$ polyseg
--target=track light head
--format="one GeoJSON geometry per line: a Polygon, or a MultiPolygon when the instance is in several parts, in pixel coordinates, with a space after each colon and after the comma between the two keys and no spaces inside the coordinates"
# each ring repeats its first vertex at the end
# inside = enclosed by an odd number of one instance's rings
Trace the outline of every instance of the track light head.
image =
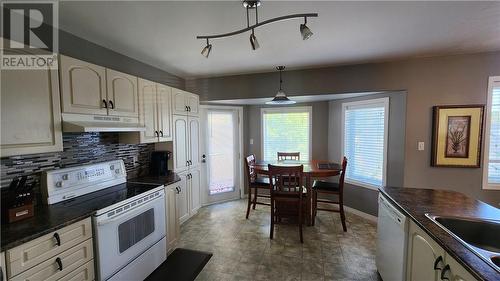
{"type": "Polygon", "coordinates": [[[253,50],[255,50],[259,48],[260,46],[256,37],[254,34],[253,30],[250,36],[250,41],[252,49],[253,50]]]}
{"type": "Polygon", "coordinates": [[[308,28],[306,24],[307,24],[307,18],[308,17],[304,18],[304,23],[300,25],[300,27],[299,29],[302,36],[303,40],[306,40],[310,38],[313,34],[313,32],[308,28]]]}
{"type": "Polygon", "coordinates": [[[207,58],[209,57],[212,47],[212,44],[209,44],[207,40],[207,45],[205,46],[201,52],[202,55],[207,58]]]}

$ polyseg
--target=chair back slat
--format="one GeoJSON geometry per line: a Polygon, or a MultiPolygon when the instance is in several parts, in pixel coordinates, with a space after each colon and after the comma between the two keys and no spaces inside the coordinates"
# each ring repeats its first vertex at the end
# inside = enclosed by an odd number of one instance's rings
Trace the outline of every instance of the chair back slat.
{"type": "Polygon", "coordinates": [[[271,196],[278,194],[286,195],[287,194],[291,195],[296,194],[300,195],[302,198],[303,188],[303,183],[304,178],[303,173],[303,165],[297,166],[277,166],[268,164],[268,167],[271,192],[271,196]]]}
{"type": "Polygon", "coordinates": [[[278,161],[291,160],[300,161],[300,152],[277,152],[277,155],[278,161]]]}
{"type": "Polygon", "coordinates": [[[341,166],[342,168],[340,173],[339,184],[339,192],[342,193],[343,191],[344,184],[345,178],[345,174],[347,166],[348,159],[347,161],[347,159],[344,155],[341,166]]]}

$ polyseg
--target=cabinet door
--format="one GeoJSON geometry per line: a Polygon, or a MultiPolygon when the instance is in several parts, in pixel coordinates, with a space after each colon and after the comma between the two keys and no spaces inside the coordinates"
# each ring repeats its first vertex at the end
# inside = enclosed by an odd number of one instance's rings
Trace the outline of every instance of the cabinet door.
{"type": "Polygon", "coordinates": [[[137,77],[110,69],[106,69],[107,92],[109,112],[110,115],[129,117],[138,117],[139,111],[137,88],[137,77]]]}
{"type": "Polygon", "coordinates": [[[1,143],[0,145],[1,157],[16,155],[62,151],[62,141],[59,82],[57,70],[7,70],[1,69],[1,143]]]}
{"type": "Polygon", "coordinates": [[[171,88],[165,85],[157,84],[157,96],[158,118],[158,127],[160,135],[159,141],[172,141],[172,122],[171,99],[171,88]]]}
{"type": "Polygon", "coordinates": [[[95,279],[94,264],[94,260],[91,260],[84,265],[78,268],[62,278],[57,281],[92,281],[95,279]]]}
{"type": "Polygon", "coordinates": [[[173,143],[174,171],[181,171],[187,169],[188,153],[188,145],[189,147],[188,140],[189,142],[188,135],[188,121],[187,117],[183,116],[174,115],[174,139],[173,143]]]}
{"type": "Polygon", "coordinates": [[[200,169],[198,168],[196,169],[190,169],[189,175],[190,175],[189,183],[191,196],[190,195],[191,200],[190,209],[191,215],[195,214],[201,206],[201,176],[200,169]]]}
{"type": "Polygon", "coordinates": [[[188,112],[189,116],[199,116],[199,96],[194,94],[188,93],[186,99],[187,106],[189,107],[189,111],[188,112]]]}
{"type": "Polygon", "coordinates": [[[180,183],[178,186],[177,183],[172,185],[165,187],[166,199],[166,208],[167,212],[166,217],[167,224],[166,222],[167,230],[166,228],[167,238],[167,252],[170,252],[174,250],[179,234],[179,218],[177,210],[177,206],[176,201],[177,193],[180,188],[180,183]]]}
{"type": "Polygon", "coordinates": [[[461,265],[452,257],[446,253],[445,262],[450,266],[450,270],[446,276],[447,277],[448,277],[450,281],[473,281],[478,280],[475,278],[461,265]]]}
{"type": "Polygon", "coordinates": [[[157,98],[156,91],[156,83],[154,82],[142,79],[139,79],[139,122],[146,127],[146,131],[141,132],[141,143],[153,143],[158,141],[157,130],[157,107],[156,102],[157,98]]]}
{"type": "Polygon", "coordinates": [[[200,123],[199,118],[193,118],[189,117],[188,119],[189,125],[189,155],[187,159],[191,161],[191,167],[197,167],[201,164],[200,145],[200,123]]]}
{"type": "Polygon", "coordinates": [[[180,224],[184,223],[189,217],[189,199],[188,182],[187,176],[188,172],[187,171],[178,175],[181,179],[181,181],[177,183],[178,186],[180,191],[179,192],[176,197],[176,201],[177,213],[179,221],[180,224]]]}
{"type": "Polygon", "coordinates": [[[444,257],[445,251],[431,238],[421,229],[414,223],[410,222],[408,242],[407,273],[408,280],[413,281],[436,281],[441,279],[439,278],[440,270],[434,270],[434,263],[440,256],[443,261],[439,263],[439,267],[444,267],[444,257]]]}
{"type": "Polygon", "coordinates": [[[100,66],[65,56],[60,55],[60,68],[59,70],[61,82],[62,113],[77,113],[88,114],[107,115],[107,110],[104,101],[107,101],[106,86],[106,73],[105,68],[100,66]]]}
{"type": "Polygon", "coordinates": [[[182,115],[187,115],[187,101],[186,97],[187,93],[184,91],[174,88],[172,88],[172,106],[173,114],[182,115]]]}

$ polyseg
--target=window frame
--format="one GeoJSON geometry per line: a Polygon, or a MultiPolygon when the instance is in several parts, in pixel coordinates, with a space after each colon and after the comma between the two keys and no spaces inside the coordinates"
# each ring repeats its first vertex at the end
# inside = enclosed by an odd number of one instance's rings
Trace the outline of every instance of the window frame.
{"type": "MultiPolygon", "coordinates": [[[[345,139],[345,114],[348,107],[364,108],[368,107],[372,107],[375,105],[384,105],[384,145],[383,152],[384,156],[383,161],[382,182],[382,186],[386,186],[387,174],[388,143],[389,115],[390,114],[389,107],[389,97],[384,97],[382,98],[370,99],[357,101],[347,102],[342,103],[341,130],[341,153],[343,157],[345,154],[345,149],[344,145],[345,139]]],[[[357,180],[353,179],[349,179],[346,175],[345,182],[351,184],[374,190],[378,190],[379,186],[357,180]]]]}
{"type": "Polygon", "coordinates": [[[486,122],[484,136],[485,139],[483,153],[483,166],[482,189],[487,190],[500,190],[500,184],[492,183],[488,183],[489,158],[490,146],[491,119],[493,96],[493,90],[494,86],[500,86],[500,76],[490,76],[488,82],[487,102],[486,109],[486,122]]]}
{"type": "Polygon", "coordinates": [[[308,149],[309,159],[303,159],[301,156],[301,161],[306,160],[310,161],[312,157],[312,118],[313,120],[312,111],[312,106],[296,106],[292,107],[265,107],[261,108],[261,116],[260,114],[261,120],[261,156],[264,161],[264,155],[265,143],[264,139],[265,135],[264,133],[265,129],[264,114],[267,112],[292,113],[295,112],[309,112],[309,147],[308,149]]]}

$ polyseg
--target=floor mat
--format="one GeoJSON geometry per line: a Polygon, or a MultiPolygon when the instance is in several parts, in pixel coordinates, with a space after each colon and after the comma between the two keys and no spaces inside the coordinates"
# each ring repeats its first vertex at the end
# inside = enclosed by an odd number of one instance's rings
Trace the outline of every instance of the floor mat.
{"type": "Polygon", "coordinates": [[[168,256],[166,261],[161,265],[149,276],[144,280],[149,281],[166,281],[170,280],[174,281],[191,281],[195,279],[213,255],[212,253],[190,250],[189,249],[177,248],[168,256]]]}

